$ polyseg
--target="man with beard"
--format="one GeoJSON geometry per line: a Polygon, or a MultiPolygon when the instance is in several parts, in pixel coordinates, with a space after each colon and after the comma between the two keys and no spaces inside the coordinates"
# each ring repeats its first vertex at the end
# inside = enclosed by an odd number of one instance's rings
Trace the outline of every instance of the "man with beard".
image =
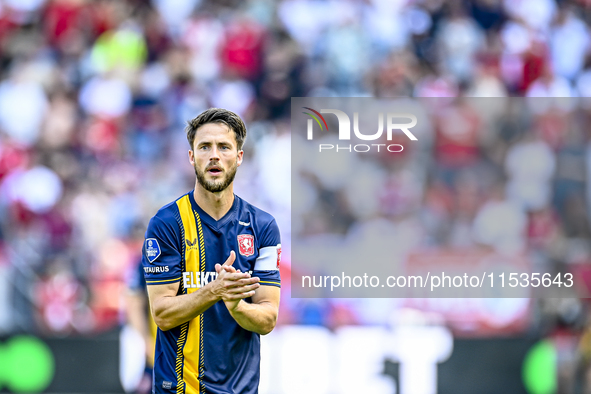
{"type": "Polygon", "coordinates": [[[258,393],[260,355],[260,334],[265,335],[273,329],[277,319],[280,290],[279,264],[281,252],[279,231],[274,217],[251,205],[233,193],[233,179],[243,159],[242,147],[246,136],[246,128],[240,117],[228,110],[211,108],[187,123],[187,137],[191,148],[188,153],[190,163],[195,168],[196,180],[195,189],[160,209],[149,223],[143,248],[143,264],[152,314],[158,327],[154,366],[153,393],[258,393]]]}

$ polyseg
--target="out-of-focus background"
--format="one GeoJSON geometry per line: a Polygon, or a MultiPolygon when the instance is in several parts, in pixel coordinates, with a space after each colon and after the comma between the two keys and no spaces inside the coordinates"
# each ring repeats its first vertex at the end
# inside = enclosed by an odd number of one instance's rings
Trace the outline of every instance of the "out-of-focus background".
{"type": "MultiPolygon", "coordinates": [[[[584,0],[414,0],[317,1],[225,0],[0,0],[0,336],[0,391],[31,392],[141,392],[136,380],[123,366],[131,364],[118,331],[130,320],[129,283],[134,280],[146,223],[158,208],[193,188],[194,173],[187,159],[188,146],[183,130],[185,122],[210,106],[229,108],[243,117],[249,127],[244,161],[236,180],[236,193],[276,216],[283,238],[282,281],[290,283],[290,98],[300,96],[449,97],[545,96],[580,97],[591,96],[591,2],[584,0]]],[[[541,302],[448,300],[409,304],[401,300],[291,300],[288,286],[284,286],[279,325],[265,343],[261,392],[376,393],[590,393],[591,334],[586,331],[590,308],[583,291],[579,297],[541,302]]],[[[585,273],[590,262],[589,185],[591,158],[587,133],[570,133],[574,122],[583,131],[591,113],[584,100],[572,108],[541,113],[523,130],[518,111],[501,126],[490,127],[460,101],[444,115],[461,121],[462,129],[436,128],[423,179],[407,177],[402,156],[383,165],[391,171],[379,200],[392,218],[407,219],[405,231],[425,231],[429,245],[456,247],[500,242],[505,229],[517,235],[538,265],[571,264],[585,273]],[[491,171],[503,174],[500,184],[485,183],[491,171]],[[423,202],[407,212],[409,201],[423,202]]],[[[332,205],[344,218],[339,228],[327,228],[319,216],[304,230],[317,235],[345,234],[365,213],[346,209],[343,184],[316,184],[309,195],[342,204],[332,205]]],[[[305,231],[296,224],[294,237],[305,231]]]]}

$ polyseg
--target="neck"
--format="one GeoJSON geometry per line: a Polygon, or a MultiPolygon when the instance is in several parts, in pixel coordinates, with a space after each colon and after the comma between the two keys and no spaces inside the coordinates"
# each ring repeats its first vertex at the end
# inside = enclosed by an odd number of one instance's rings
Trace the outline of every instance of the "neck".
{"type": "Polygon", "coordinates": [[[230,209],[234,201],[233,184],[229,185],[226,189],[220,192],[213,193],[206,190],[197,182],[193,193],[195,201],[203,211],[216,220],[220,220],[230,209]]]}

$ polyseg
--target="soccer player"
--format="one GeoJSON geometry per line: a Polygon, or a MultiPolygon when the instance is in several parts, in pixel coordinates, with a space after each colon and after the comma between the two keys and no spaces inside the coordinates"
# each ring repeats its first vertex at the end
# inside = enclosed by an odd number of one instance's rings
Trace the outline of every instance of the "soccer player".
{"type": "Polygon", "coordinates": [[[280,294],[279,262],[281,253],[280,235],[275,219],[269,214],[251,205],[233,193],[234,176],[243,159],[242,147],[246,136],[246,128],[240,117],[228,110],[213,108],[205,111],[189,122],[186,130],[190,148],[188,155],[196,174],[195,188],[175,201],[161,208],[149,223],[143,247],[143,264],[152,314],[158,327],[155,355],[153,393],[235,393],[245,394],[258,392],[260,356],[260,334],[267,334],[274,328],[277,318],[280,294]]]}

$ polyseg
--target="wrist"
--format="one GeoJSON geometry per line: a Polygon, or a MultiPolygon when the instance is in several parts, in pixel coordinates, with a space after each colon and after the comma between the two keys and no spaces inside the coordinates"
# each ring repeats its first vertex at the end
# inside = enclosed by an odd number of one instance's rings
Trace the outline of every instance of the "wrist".
{"type": "Polygon", "coordinates": [[[210,296],[213,301],[217,302],[223,299],[222,296],[222,289],[220,284],[216,283],[216,281],[209,283],[200,289],[201,291],[205,291],[209,293],[210,296]]]}
{"type": "Polygon", "coordinates": [[[243,303],[245,302],[241,299],[237,300],[233,300],[225,301],[225,304],[228,310],[232,313],[240,313],[242,309],[243,303]]]}

